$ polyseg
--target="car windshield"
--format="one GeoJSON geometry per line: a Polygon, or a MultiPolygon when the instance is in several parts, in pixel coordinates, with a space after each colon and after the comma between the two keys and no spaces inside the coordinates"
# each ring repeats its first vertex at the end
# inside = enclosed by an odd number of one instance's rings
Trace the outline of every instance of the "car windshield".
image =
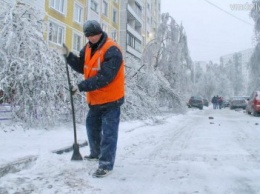
{"type": "Polygon", "coordinates": [[[238,100],[245,100],[245,98],[243,97],[235,97],[231,99],[233,100],[231,101],[238,100]]]}
{"type": "Polygon", "coordinates": [[[230,99],[232,100],[246,100],[248,98],[244,96],[235,96],[230,99]]]}
{"type": "Polygon", "coordinates": [[[202,98],[197,96],[193,96],[195,97],[192,97],[192,99],[197,100],[202,100],[202,98]]]}

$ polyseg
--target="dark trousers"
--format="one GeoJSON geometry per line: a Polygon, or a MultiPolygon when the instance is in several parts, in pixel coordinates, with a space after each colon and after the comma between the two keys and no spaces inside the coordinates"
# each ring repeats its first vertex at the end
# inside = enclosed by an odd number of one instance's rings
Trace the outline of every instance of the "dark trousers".
{"type": "Polygon", "coordinates": [[[103,106],[98,106],[96,107],[91,107],[88,113],[86,120],[86,125],[87,133],[90,149],[90,155],[94,157],[99,157],[99,168],[110,170],[112,170],[114,165],[116,153],[118,136],[118,130],[120,118],[120,106],[105,107],[103,106]]]}

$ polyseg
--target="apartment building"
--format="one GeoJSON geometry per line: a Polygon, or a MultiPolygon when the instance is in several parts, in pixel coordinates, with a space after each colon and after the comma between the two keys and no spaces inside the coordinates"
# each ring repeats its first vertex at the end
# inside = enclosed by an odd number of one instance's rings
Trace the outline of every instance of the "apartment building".
{"type": "MultiPolygon", "coordinates": [[[[44,17],[47,24],[45,36],[49,46],[60,48],[63,42],[68,46],[70,50],[76,53],[80,51],[80,50],[87,41],[82,31],[83,25],[86,20],[94,19],[100,22],[103,30],[121,46],[124,55],[128,54],[133,56],[138,59],[141,59],[143,49],[147,43],[155,38],[158,26],[160,22],[161,8],[161,0],[23,0],[23,2],[30,4],[44,13],[44,17]]],[[[13,0],[11,1],[15,2],[18,0],[13,0]]]]}
{"type": "Polygon", "coordinates": [[[121,47],[124,55],[129,54],[139,59],[141,58],[143,49],[147,43],[151,40],[155,38],[157,29],[160,21],[161,0],[89,0],[89,4],[87,12],[87,19],[96,19],[101,23],[103,30],[107,32],[109,36],[113,38],[121,47]]]}
{"type": "Polygon", "coordinates": [[[57,46],[58,47],[62,46],[63,42],[68,46],[70,50],[76,53],[79,52],[85,43],[86,40],[82,31],[82,27],[84,23],[86,17],[87,1],[85,0],[45,0],[45,19],[47,22],[48,27],[47,28],[46,39],[48,40],[49,46],[53,47],[57,46]]]}
{"type": "Polygon", "coordinates": [[[240,70],[242,74],[245,79],[246,85],[248,85],[249,75],[249,68],[248,64],[253,53],[254,49],[253,48],[249,48],[251,49],[248,49],[234,53],[233,53],[226,55],[220,57],[220,64],[224,66],[224,67],[234,63],[236,60],[240,65],[240,67],[238,67],[240,70]]]}
{"type": "Polygon", "coordinates": [[[143,0],[143,26],[142,31],[143,41],[143,45],[145,45],[156,37],[156,33],[160,22],[161,10],[161,0],[143,0]]]}
{"type": "MultiPolygon", "coordinates": [[[[21,2],[25,3],[30,5],[42,13],[42,16],[46,22],[46,26],[44,35],[50,47],[55,47],[60,48],[64,42],[70,50],[76,53],[82,48],[86,41],[84,35],[82,31],[83,24],[87,17],[86,13],[87,13],[87,0],[22,0],[21,2]]],[[[20,2],[20,0],[10,0],[9,3],[16,3],[20,2]]]]}
{"type": "Polygon", "coordinates": [[[146,44],[150,41],[155,38],[158,26],[160,21],[161,9],[161,0],[122,0],[120,10],[120,44],[125,52],[125,54],[129,54],[139,59],[141,58],[143,49],[144,49],[146,44]]]}
{"type": "Polygon", "coordinates": [[[193,62],[193,66],[194,72],[196,68],[200,68],[204,73],[206,73],[208,66],[209,62],[205,61],[195,61],[193,62]]]}
{"type": "Polygon", "coordinates": [[[142,46],[142,40],[143,42],[142,33],[142,29],[143,25],[142,16],[143,3],[142,0],[123,0],[121,1],[120,14],[121,12],[120,19],[120,27],[121,25],[120,34],[120,44],[125,53],[124,54],[128,53],[138,58],[141,58],[142,46]]]}
{"type": "Polygon", "coordinates": [[[87,13],[86,19],[91,20],[96,20],[100,22],[103,30],[114,40],[119,43],[119,31],[120,27],[119,23],[120,17],[119,13],[120,11],[120,5],[121,1],[119,0],[88,0],[88,4],[87,13]]]}

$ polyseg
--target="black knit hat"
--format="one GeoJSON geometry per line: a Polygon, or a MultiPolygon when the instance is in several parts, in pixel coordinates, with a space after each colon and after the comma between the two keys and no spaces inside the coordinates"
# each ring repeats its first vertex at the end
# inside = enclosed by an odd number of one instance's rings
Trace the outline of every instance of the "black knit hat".
{"type": "Polygon", "coordinates": [[[95,20],[89,20],[85,22],[83,26],[83,31],[86,37],[91,36],[93,36],[101,33],[102,31],[102,29],[99,23],[95,20]]]}

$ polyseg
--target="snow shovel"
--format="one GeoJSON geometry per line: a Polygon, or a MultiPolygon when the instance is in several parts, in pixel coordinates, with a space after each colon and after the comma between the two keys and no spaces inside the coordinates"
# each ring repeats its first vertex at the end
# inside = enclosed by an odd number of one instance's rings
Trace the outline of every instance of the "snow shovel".
{"type": "Polygon", "coordinates": [[[66,60],[65,58],[66,68],[67,76],[69,88],[70,93],[70,97],[72,112],[73,121],[74,135],[73,153],[71,160],[83,160],[83,159],[79,151],[79,144],[77,142],[76,125],[75,116],[74,107],[72,91],[72,86],[70,80],[68,65],[67,61],[66,60]]]}

